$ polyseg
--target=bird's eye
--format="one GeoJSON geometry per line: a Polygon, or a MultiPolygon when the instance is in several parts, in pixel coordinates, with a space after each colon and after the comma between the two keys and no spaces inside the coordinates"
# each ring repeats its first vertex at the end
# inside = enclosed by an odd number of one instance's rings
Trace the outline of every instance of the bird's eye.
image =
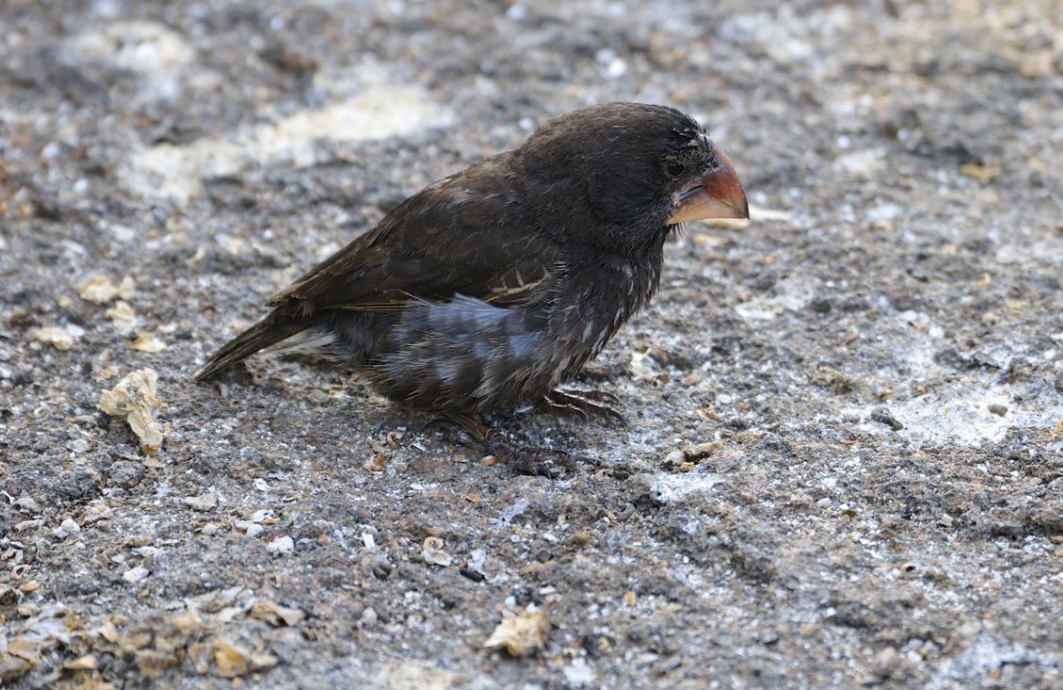
{"type": "Polygon", "coordinates": [[[673,177],[677,177],[682,174],[685,170],[685,166],[681,163],[676,161],[671,161],[667,163],[666,169],[668,174],[673,177]]]}

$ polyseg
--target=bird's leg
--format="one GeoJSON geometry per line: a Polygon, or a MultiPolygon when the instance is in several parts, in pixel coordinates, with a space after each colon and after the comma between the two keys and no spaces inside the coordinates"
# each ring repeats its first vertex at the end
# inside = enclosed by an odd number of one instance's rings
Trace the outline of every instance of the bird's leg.
{"type": "Polygon", "coordinates": [[[496,431],[478,421],[470,415],[466,414],[448,412],[444,414],[444,418],[462,427],[477,441],[483,443],[498,435],[496,431]]]}
{"type": "Polygon", "coordinates": [[[628,421],[621,413],[609,405],[598,401],[616,402],[617,398],[611,394],[598,391],[571,393],[555,389],[544,396],[544,401],[547,408],[556,413],[576,414],[585,422],[588,418],[590,413],[608,417],[626,426],[628,421]]]}

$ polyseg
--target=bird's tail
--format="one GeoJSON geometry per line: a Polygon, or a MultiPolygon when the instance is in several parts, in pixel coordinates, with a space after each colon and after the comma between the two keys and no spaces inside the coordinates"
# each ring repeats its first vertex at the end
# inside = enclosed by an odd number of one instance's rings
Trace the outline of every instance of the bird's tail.
{"type": "Polygon", "coordinates": [[[274,312],[229,342],[212,355],[201,369],[195,373],[194,378],[198,381],[206,380],[215,374],[239,362],[258,351],[280,342],[313,326],[309,320],[287,316],[274,312]]]}

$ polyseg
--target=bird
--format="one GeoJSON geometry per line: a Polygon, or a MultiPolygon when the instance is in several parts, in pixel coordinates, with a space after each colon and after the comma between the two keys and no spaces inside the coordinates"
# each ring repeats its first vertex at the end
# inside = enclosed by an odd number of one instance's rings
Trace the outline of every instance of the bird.
{"type": "Polygon", "coordinates": [[[659,288],[666,240],[688,221],[711,218],[748,219],[746,194],[733,164],[695,119],[669,106],[618,102],[587,107],[552,118],[534,130],[526,142],[429,185],[388,212],[378,224],[317,265],[269,301],[270,313],[215,352],[194,377],[206,380],[261,350],[323,358],[360,373],[378,393],[408,408],[435,413],[459,423],[480,439],[492,430],[477,422],[477,416],[541,404],[556,409],[615,412],[600,401],[614,399],[608,393],[577,395],[558,389],[599,353],[629,318],[648,303],[659,288]]]}

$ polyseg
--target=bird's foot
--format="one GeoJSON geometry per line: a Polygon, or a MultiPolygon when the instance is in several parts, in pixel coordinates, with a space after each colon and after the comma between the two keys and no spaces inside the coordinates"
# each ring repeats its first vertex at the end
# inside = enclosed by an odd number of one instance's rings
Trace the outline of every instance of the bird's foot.
{"type": "Polygon", "coordinates": [[[581,464],[594,462],[587,457],[573,454],[566,451],[540,447],[519,445],[499,435],[488,440],[485,444],[486,450],[520,475],[541,476],[551,479],[560,479],[570,474],[581,464]]]}
{"type": "Polygon", "coordinates": [[[559,479],[570,473],[580,464],[594,462],[589,458],[560,450],[516,444],[501,434],[466,414],[447,413],[432,423],[452,423],[460,427],[459,436],[447,439],[457,445],[467,446],[479,446],[487,455],[492,455],[519,474],[531,476],[541,476],[551,479],[559,479]]]}
{"type": "Polygon", "coordinates": [[[596,390],[572,392],[553,390],[544,396],[545,407],[550,411],[559,414],[571,414],[579,417],[586,422],[591,414],[608,417],[626,427],[628,421],[621,413],[607,403],[618,403],[619,399],[613,394],[596,390]]]}

